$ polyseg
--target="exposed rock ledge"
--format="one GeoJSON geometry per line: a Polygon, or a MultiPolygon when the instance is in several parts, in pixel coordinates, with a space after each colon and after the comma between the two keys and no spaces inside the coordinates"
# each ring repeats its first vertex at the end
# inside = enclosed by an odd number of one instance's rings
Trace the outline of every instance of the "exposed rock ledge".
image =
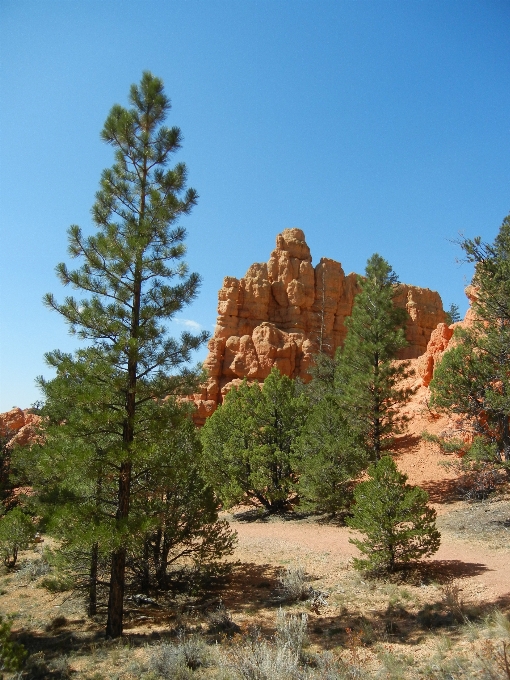
{"type": "MultiPolygon", "coordinates": [[[[345,318],[351,315],[354,298],[358,291],[356,274],[345,275],[340,263],[323,257],[314,269],[309,248],[302,229],[285,229],[276,239],[276,247],[267,263],[252,264],[243,278],[226,277],[219,292],[217,327],[209,344],[209,354],[204,363],[209,376],[200,393],[194,396],[197,408],[196,421],[199,425],[213,413],[227,391],[244,378],[261,381],[265,379],[274,365],[287,376],[310,380],[308,372],[314,354],[321,350],[331,355],[343,343],[346,333],[345,318]]],[[[394,303],[408,311],[406,334],[409,344],[400,355],[400,359],[414,359],[424,354],[433,331],[447,319],[438,292],[401,283],[395,290],[394,303]]]]}

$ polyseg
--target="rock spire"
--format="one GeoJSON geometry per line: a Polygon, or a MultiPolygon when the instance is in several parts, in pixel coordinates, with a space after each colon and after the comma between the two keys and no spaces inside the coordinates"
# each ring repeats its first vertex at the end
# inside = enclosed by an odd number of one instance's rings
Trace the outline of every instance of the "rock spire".
{"type": "MultiPolygon", "coordinates": [[[[260,381],[265,379],[274,365],[289,377],[299,377],[305,381],[310,379],[308,372],[314,354],[321,350],[330,355],[343,343],[347,330],[343,321],[351,314],[354,298],[358,291],[356,274],[345,275],[340,263],[324,257],[316,266],[312,267],[312,258],[302,230],[293,227],[277,235],[276,246],[267,263],[253,263],[243,278],[226,277],[218,295],[218,317],[215,332],[209,343],[209,354],[204,364],[209,376],[200,394],[195,395],[198,424],[211,414],[228,390],[245,378],[260,381]]],[[[394,300],[396,305],[406,308],[408,312],[406,334],[409,344],[399,358],[415,358],[425,353],[432,331],[446,318],[439,293],[430,290],[402,284],[396,288],[394,300]]]]}

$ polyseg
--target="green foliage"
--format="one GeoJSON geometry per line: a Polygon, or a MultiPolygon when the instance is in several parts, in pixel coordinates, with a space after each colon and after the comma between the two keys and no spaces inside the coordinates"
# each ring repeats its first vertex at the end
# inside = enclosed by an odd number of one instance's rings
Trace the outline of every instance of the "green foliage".
{"type": "Polygon", "coordinates": [[[351,430],[342,410],[341,402],[335,394],[327,393],[310,410],[303,429],[294,446],[297,472],[299,472],[299,483],[300,507],[335,513],[345,509],[351,503],[354,484],[361,471],[365,469],[368,463],[368,456],[361,437],[351,430]]]}
{"type": "Polygon", "coordinates": [[[144,485],[151,489],[151,494],[133,494],[134,512],[138,512],[147,519],[141,552],[130,551],[128,565],[137,574],[142,590],[147,591],[151,588],[165,588],[167,581],[167,569],[181,560],[192,560],[197,567],[208,564],[232,553],[236,538],[226,521],[218,519],[218,503],[211,487],[205,482],[200,467],[202,449],[197,430],[190,418],[184,418],[179,426],[162,430],[157,455],[144,474],[144,485]]]}
{"type": "Polygon", "coordinates": [[[354,492],[355,504],[352,517],[347,520],[347,525],[362,532],[366,536],[363,540],[349,539],[361,552],[365,557],[354,559],[354,566],[358,569],[372,571],[394,571],[397,566],[434,553],[439,548],[440,535],[435,526],[436,511],[427,507],[428,495],[423,489],[406,484],[407,476],[398,471],[394,462],[389,456],[385,456],[377,463],[368,468],[369,480],[359,483],[354,492]]]}
{"type": "MultiPolygon", "coordinates": [[[[115,163],[103,172],[91,215],[99,231],[88,237],[75,225],[69,229],[69,255],[82,259],[82,265],[72,272],[63,262],[56,267],[61,282],[82,291],[81,300],[70,296],[59,304],[51,294],[45,295],[45,303],[64,317],[72,332],[91,343],[88,349],[77,352],[74,357],[55,351],[46,356],[48,364],[56,370],[62,397],[61,411],[71,445],[67,453],[65,447],[57,446],[62,460],[76,458],[77,467],[89,471],[76,493],[90,500],[77,513],[73,525],[78,532],[77,520],[90,513],[83,532],[91,547],[102,542],[112,552],[107,634],[115,638],[121,634],[126,557],[132,543],[151,528],[154,517],[143,518],[132,501],[132,486],[140,484],[147,470],[166,455],[160,433],[171,428],[174,407],[160,408],[163,399],[193,391],[201,375],[184,368],[191,355],[207,338],[207,332],[194,336],[185,332],[178,341],[166,335],[166,322],[196,297],[201,279],[196,273],[189,274],[184,261],[186,231],[176,222],[196,205],[197,191],[186,187],[187,170],[182,162],[169,169],[171,156],[181,147],[180,129],[163,126],[171,103],[164,93],[162,81],[146,71],[139,85],[131,86],[128,110],[116,104],[108,116],[100,136],[115,149],[115,163]],[[103,530],[107,524],[94,520],[102,510],[100,498],[104,482],[110,488],[117,487],[115,503],[108,498],[111,534],[103,530]],[[76,400],[76,417],[69,418],[66,412],[67,400],[76,400]],[[75,391],[67,394],[63,383],[69,374],[75,391]],[[95,507],[95,489],[99,492],[99,507],[95,507]]],[[[43,390],[52,390],[43,379],[39,380],[43,390]]],[[[68,485],[64,492],[70,495],[76,492],[68,485]]]]}
{"type": "Polygon", "coordinates": [[[410,397],[413,390],[397,386],[401,381],[410,375],[407,362],[394,363],[398,353],[407,344],[404,333],[406,311],[394,306],[393,299],[398,279],[388,263],[376,253],[368,260],[364,278],[360,277],[358,281],[361,291],[355,298],[352,315],[346,322],[348,331],[343,347],[337,350],[335,375],[336,391],[350,428],[361,436],[371,461],[378,460],[383,452],[391,448],[394,435],[402,432],[407,419],[399,414],[399,409],[410,397]]]}
{"type": "Polygon", "coordinates": [[[457,322],[461,321],[461,318],[458,305],[452,303],[449,308],[445,313],[447,318],[446,319],[447,326],[457,322]]]}
{"type": "Polygon", "coordinates": [[[485,437],[475,435],[469,443],[455,436],[451,433],[435,435],[425,432],[422,434],[423,440],[437,443],[445,454],[457,454],[454,458],[441,462],[444,467],[455,472],[457,476],[456,485],[459,492],[466,498],[473,500],[483,500],[496,490],[499,484],[503,481],[501,471],[502,466],[496,444],[485,437]]]}
{"type": "Polygon", "coordinates": [[[22,668],[25,660],[27,656],[27,652],[22,645],[11,640],[11,631],[12,623],[5,621],[0,615],[0,670],[4,670],[13,672],[18,671],[22,668]]]}
{"type": "Polygon", "coordinates": [[[245,380],[238,388],[234,388],[227,394],[224,402],[206,422],[201,433],[204,450],[204,471],[209,481],[227,507],[243,501],[256,501],[269,511],[277,511],[286,507],[295,486],[295,476],[292,461],[292,449],[304,423],[307,410],[307,400],[294,381],[273,369],[261,388],[257,383],[250,385],[245,380]]]}
{"type": "Polygon", "coordinates": [[[482,243],[480,238],[462,240],[460,244],[470,261],[476,265],[473,281],[476,293],[472,308],[477,318],[470,328],[456,330],[454,347],[446,353],[436,369],[430,385],[432,396],[430,405],[438,410],[460,415],[463,419],[462,426],[466,433],[486,442],[485,450],[490,459],[495,446],[497,462],[507,468],[510,461],[510,430],[509,426],[510,406],[510,215],[504,221],[493,244],[482,243]]]}
{"type": "Polygon", "coordinates": [[[19,550],[27,549],[34,540],[35,528],[31,518],[20,509],[16,507],[5,514],[0,520],[0,550],[5,566],[12,569],[15,565],[17,560],[19,550]]]}
{"type": "Polygon", "coordinates": [[[399,382],[410,376],[407,363],[394,361],[401,349],[406,346],[404,331],[406,311],[394,306],[393,301],[398,280],[389,264],[376,253],[367,261],[366,276],[358,279],[360,291],[355,298],[352,315],[346,322],[348,330],[343,348],[339,348],[334,360],[323,353],[319,354],[311,371],[313,381],[304,388],[310,404],[310,410],[303,430],[294,447],[297,467],[300,474],[299,491],[304,506],[324,511],[334,512],[347,508],[352,499],[352,491],[356,480],[371,460],[376,460],[392,445],[394,435],[403,432],[407,420],[398,413],[400,408],[412,394],[412,389],[399,387],[399,382]]]}
{"type": "MultiPolygon", "coordinates": [[[[145,432],[138,442],[135,464],[137,473],[131,484],[130,515],[120,527],[110,508],[115,506],[118,490],[117,477],[111,472],[118,469],[118,442],[121,424],[116,418],[116,410],[109,414],[100,409],[91,394],[87,373],[90,363],[77,361],[76,357],[66,359],[66,374],[44,383],[46,402],[42,410],[45,421],[45,445],[21,451],[17,462],[30,472],[36,495],[38,513],[43,517],[49,532],[60,539],[59,550],[50,558],[57,572],[55,579],[48,581],[48,587],[61,584],[65,588],[72,572],[75,587],[92,588],[92,579],[104,581],[112,552],[121,544],[127,549],[127,563],[143,589],[165,587],[168,566],[183,558],[192,559],[199,563],[217,559],[232,551],[234,535],[225,523],[218,520],[217,503],[210,487],[205,483],[199,470],[201,446],[187,406],[171,398],[159,402],[149,401],[139,407],[137,417],[145,432]]],[[[104,394],[110,384],[105,378],[103,390],[95,392],[104,394]]],[[[83,351],[83,358],[87,359],[90,353],[83,351]]]]}
{"type": "Polygon", "coordinates": [[[11,490],[10,468],[11,452],[8,445],[14,434],[14,432],[7,430],[3,432],[0,431],[0,502],[3,502],[8,496],[11,490]]]}

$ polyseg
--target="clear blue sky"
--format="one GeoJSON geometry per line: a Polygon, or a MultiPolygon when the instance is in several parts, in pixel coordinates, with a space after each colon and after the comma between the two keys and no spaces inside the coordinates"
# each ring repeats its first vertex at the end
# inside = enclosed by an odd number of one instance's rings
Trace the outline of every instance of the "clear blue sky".
{"type": "Polygon", "coordinates": [[[179,316],[212,331],[216,315],[217,291],[225,275],[242,276],[253,261],[266,261],[279,231],[292,225],[304,229],[315,263],[324,255],[341,261],[345,271],[362,272],[368,257],[377,251],[390,262],[402,281],[439,290],[446,308],[453,301],[466,311],[463,289],[472,272],[455,262],[461,251],[450,242],[460,231],[492,240],[510,207],[510,8],[509,0],[348,0],[0,0],[1,99],[0,242],[0,412],[17,405],[26,407],[39,398],[33,379],[39,374],[51,375],[44,364],[43,353],[56,348],[71,350],[75,345],[62,319],[42,306],[42,294],[52,291],[60,300],[65,294],[54,274],[55,265],[66,258],[66,230],[73,222],[91,231],[90,209],[102,169],[112,163],[111,149],[98,139],[105,118],[113,103],[126,105],[129,87],[146,68],[162,78],[173,105],[168,123],[181,127],[185,144],[176,159],[187,163],[190,183],[200,194],[199,206],[182,223],[188,228],[188,262],[204,278],[199,300],[179,316]]]}

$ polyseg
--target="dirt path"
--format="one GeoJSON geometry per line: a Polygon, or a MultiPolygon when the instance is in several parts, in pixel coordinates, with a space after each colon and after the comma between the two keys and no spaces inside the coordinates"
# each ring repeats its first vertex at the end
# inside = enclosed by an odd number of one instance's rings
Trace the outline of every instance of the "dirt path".
{"type": "MultiPolygon", "coordinates": [[[[301,564],[318,577],[329,581],[334,580],[336,574],[358,551],[348,540],[355,533],[346,528],[301,521],[241,522],[233,520],[232,525],[238,533],[239,543],[235,558],[258,564],[270,563],[276,565],[301,564]]],[[[432,559],[446,569],[452,578],[461,579],[463,588],[472,599],[489,601],[510,598],[510,577],[508,569],[510,561],[510,545],[500,550],[491,550],[482,544],[478,545],[456,539],[447,534],[443,534],[443,540],[439,550],[432,559]]]]}

